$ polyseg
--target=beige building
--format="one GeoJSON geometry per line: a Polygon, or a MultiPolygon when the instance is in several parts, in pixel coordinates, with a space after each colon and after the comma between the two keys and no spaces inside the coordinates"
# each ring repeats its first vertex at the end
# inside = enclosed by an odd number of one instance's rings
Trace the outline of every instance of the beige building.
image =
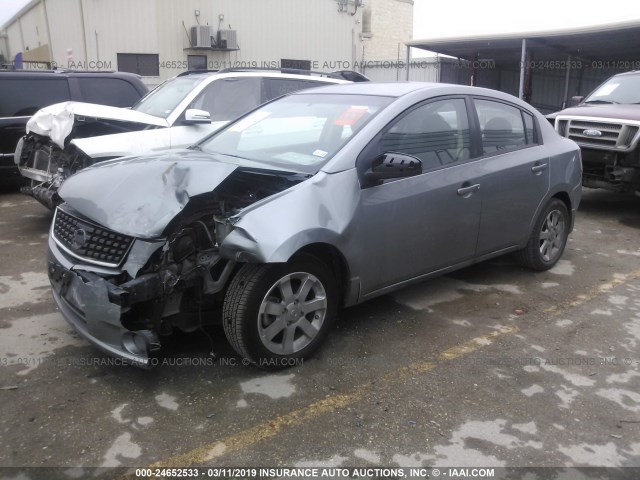
{"type": "Polygon", "coordinates": [[[87,70],[118,70],[139,73],[150,86],[187,69],[239,67],[274,67],[282,64],[324,71],[346,69],[360,70],[362,60],[396,60],[405,42],[412,38],[413,1],[407,0],[254,0],[33,0],[0,29],[0,51],[6,62],[23,61],[23,68],[47,68],[54,67],[87,70]]]}
{"type": "Polygon", "coordinates": [[[413,0],[366,0],[363,15],[363,51],[365,61],[404,61],[406,54],[405,43],[412,40],[413,34],[413,0]]]}

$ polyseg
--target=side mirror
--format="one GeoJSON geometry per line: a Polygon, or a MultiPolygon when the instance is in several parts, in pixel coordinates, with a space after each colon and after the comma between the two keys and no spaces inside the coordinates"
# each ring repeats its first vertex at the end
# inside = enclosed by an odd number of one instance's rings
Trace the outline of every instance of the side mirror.
{"type": "Polygon", "coordinates": [[[388,179],[394,179],[414,176],[422,173],[422,162],[418,158],[405,154],[389,152],[379,156],[373,160],[371,169],[365,172],[365,178],[369,184],[378,184],[382,181],[388,179]]]}
{"type": "Polygon", "coordinates": [[[581,103],[584,99],[584,96],[572,96],[570,100],[568,106],[568,107],[572,107],[577,105],[581,103]]]}
{"type": "Polygon", "coordinates": [[[185,118],[183,124],[187,125],[204,124],[211,124],[211,116],[209,112],[203,110],[195,109],[188,109],[185,113],[185,118]]]}

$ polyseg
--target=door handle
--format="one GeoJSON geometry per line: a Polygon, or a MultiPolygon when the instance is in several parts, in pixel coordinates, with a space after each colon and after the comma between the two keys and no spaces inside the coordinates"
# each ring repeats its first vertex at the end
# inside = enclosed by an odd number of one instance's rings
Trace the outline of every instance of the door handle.
{"type": "Polygon", "coordinates": [[[544,163],[546,164],[542,164],[534,165],[531,169],[531,171],[534,173],[538,173],[543,171],[547,168],[548,164],[544,163]]]}
{"type": "Polygon", "coordinates": [[[479,190],[480,188],[480,184],[477,184],[469,186],[465,187],[462,187],[457,190],[457,194],[466,198],[467,197],[471,194],[479,190]]]}

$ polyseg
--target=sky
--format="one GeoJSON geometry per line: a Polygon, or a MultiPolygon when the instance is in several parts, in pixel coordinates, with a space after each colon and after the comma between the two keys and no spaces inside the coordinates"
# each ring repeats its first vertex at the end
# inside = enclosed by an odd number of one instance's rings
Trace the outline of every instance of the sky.
{"type": "MultiPolygon", "coordinates": [[[[505,33],[577,27],[640,19],[640,2],[636,0],[584,0],[577,2],[557,0],[415,0],[414,15],[414,38],[418,39],[480,34],[505,33]]],[[[28,0],[0,0],[0,25],[2,25],[30,1],[28,0]]]]}
{"type": "Polygon", "coordinates": [[[578,2],[563,0],[423,0],[415,0],[414,9],[414,39],[425,39],[480,34],[512,33],[588,26],[640,19],[640,2],[636,0],[582,0],[578,2]]]}
{"type": "Polygon", "coordinates": [[[30,0],[0,0],[0,27],[7,21],[24,6],[29,3],[30,0]]]}

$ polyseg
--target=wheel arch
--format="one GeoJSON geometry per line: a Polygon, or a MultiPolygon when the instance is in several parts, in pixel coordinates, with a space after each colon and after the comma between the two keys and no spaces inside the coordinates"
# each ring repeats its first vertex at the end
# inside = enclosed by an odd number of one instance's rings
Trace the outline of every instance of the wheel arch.
{"type": "Polygon", "coordinates": [[[351,270],[344,254],[334,245],[322,242],[318,242],[308,244],[298,249],[290,258],[305,254],[314,256],[327,264],[333,273],[336,279],[340,295],[340,305],[351,304],[350,298],[355,294],[357,297],[358,291],[353,292],[353,282],[351,278],[351,270]]]}
{"type": "Polygon", "coordinates": [[[524,247],[535,227],[538,217],[552,199],[559,199],[564,203],[569,213],[570,225],[569,232],[572,232],[575,219],[575,211],[569,190],[568,192],[569,185],[564,186],[560,185],[558,187],[548,192],[544,199],[539,204],[530,222],[527,238],[522,239],[521,244],[524,247]]]}
{"type": "Polygon", "coordinates": [[[532,226],[532,230],[535,223],[535,219],[551,200],[558,199],[562,201],[566,207],[569,215],[569,234],[573,231],[575,220],[575,215],[577,207],[573,200],[569,189],[569,185],[564,186],[566,187],[561,186],[551,191],[545,199],[540,205],[536,214],[532,226]]]}
{"type": "Polygon", "coordinates": [[[553,195],[547,202],[552,199],[556,198],[562,201],[565,205],[569,214],[570,218],[570,227],[569,231],[571,232],[573,230],[574,220],[575,214],[574,216],[574,211],[572,208],[572,203],[568,192],[564,191],[559,191],[553,195]]]}

